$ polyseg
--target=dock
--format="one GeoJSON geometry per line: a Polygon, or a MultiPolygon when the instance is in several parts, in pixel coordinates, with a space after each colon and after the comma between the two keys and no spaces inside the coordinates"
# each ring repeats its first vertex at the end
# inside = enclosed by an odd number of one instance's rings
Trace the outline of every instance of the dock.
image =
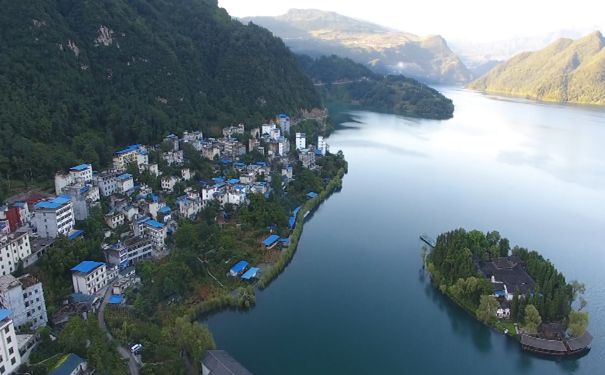
{"type": "Polygon", "coordinates": [[[426,234],[421,234],[420,237],[420,239],[432,248],[433,248],[437,245],[436,244],[435,240],[434,240],[426,234]]]}

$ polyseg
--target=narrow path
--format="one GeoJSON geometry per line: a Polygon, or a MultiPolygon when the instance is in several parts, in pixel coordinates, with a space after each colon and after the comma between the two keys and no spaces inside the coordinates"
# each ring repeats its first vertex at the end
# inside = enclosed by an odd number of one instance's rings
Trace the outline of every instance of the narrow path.
{"type": "MultiPolygon", "coordinates": [[[[113,340],[113,337],[109,331],[106,324],[104,317],[105,309],[112,291],[114,283],[118,280],[114,280],[108,287],[106,291],[101,305],[98,311],[98,323],[100,328],[107,336],[111,340],[113,340]]],[[[139,365],[134,355],[126,348],[118,344],[117,350],[120,355],[124,360],[128,360],[129,373],[132,375],[139,375],[139,365]]]]}

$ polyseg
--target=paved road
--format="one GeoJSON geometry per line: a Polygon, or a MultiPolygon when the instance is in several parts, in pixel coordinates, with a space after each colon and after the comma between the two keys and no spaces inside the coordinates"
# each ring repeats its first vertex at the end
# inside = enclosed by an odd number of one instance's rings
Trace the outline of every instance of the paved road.
{"type": "MultiPolygon", "coordinates": [[[[101,305],[98,311],[98,323],[101,330],[106,333],[107,337],[111,340],[114,340],[111,334],[107,328],[104,316],[105,309],[111,295],[114,283],[118,280],[116,280],[109,285],[106,292],[101,305]]],[[[129,366],[129,373],[132,375],[139,375],[139,365],[134,355],[127,349],[122,346],[117,347],[118,352],[123,359],[129,361],[128,368],[129,366]]]]}

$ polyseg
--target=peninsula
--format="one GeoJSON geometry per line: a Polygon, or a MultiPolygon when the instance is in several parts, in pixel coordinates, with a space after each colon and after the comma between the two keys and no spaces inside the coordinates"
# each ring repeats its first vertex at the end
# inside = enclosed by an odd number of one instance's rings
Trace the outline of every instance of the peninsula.
{"type": "Polygon", "coordinates": [[[434,243],[425,236],[420,238],[433,249],[425,256],[427,267],[434,285],[450,299],[489,326],[519,340],[524,350],[545,355],[564,356],[583,354],[590,350],[592,336],[587,331],[588,313],[583,310],[586,305],[584,285],[576,281],[568,282],[552,263],[535,251],[516,246],[511,249],[508,239],[502,238],[497,231],[483,233],[477,230],[469,231],[458,229],[439,235],[434,243]]]}

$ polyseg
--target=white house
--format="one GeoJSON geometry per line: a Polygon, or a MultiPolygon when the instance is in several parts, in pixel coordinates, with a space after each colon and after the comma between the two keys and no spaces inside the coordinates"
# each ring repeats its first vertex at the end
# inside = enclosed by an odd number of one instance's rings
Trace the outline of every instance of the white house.
{"type": "Polygon", "coordinates": [[[315,166],[315,153],[313,150],[309,149],[301,149],[299,153],[299,160],[301,161],[303,168],[310,169],[314,168],[315,166]]]}
{"type": "Polygon", "coordinates": [[[18,344],[13,321],[10,317],[12,313],[9,309],[0,309],[0,370],[4,369],[3,374],[12,374],[20,366],[22,361],[19,351],[18,344]]]}
{"type": "Polygon", "coordinates": [[[279,122],[280,128],[283,134],[289,133],[291,125],[290,118],[289,116],[283,113],[279,115],[279,122]]]}
{"type": "Polygon", "coordinates": [[[124,194],[128,192],[132,189],[134,188],[134,180],[132,175],[128,173],[125,173],[118,176],[117,175],[116,188],[116,192],[122,194],[124,194]]]}
{"type": "Polygon", "coordinates": [[[99,188],[100,192],[102,196],[106,197],[110,196],[116,192],[117,188],[117,177],[119,173],[115,171],[106,171],[97,175],[96,178],[97,184],[99,188]]]}
{"type": "Polygon", "coordinates": [[[296,133],[296,149],[298,150],[302,150],[306,148],[306,134],[304,133],[296,133]]]}
{"type": "Polygon", "coordinates": [[[182,169],[181,170],[181,176],[183,180],[188,181],[191,179],[192,175],[192,174],[189,168],[184,168],[182,169]]]}
{"type": "Polygon", "coordinates": [[[321,154],[321,155],[325,156],[328,150],[328,146],[326,142],[325,141],[323,136],[318,136],[317,143],[317,149],[321,154]]]}
{"type": "Polygon", "coordinates": [[[106,286],[108,281],[106,264],[102,262],[88,261],[84,261],[71,269],[72,273],[72,280],[74,291],[77,293],[81,293],[87,295],[93,295],[106,286]]]}
{"type": "Polygon", "coordinates": [[[39,236],[45,238],[54,238],[60,235],[69,235],[75,224],[75,220],[71,198],[63,195],[55,198],[39,202],[34,205],[34,209],[33,224],[36,228],[39,236]]]}
{"type": "Polygon", "coordinates": [[[99,187],[91,183],[84,183],[78,182],[63,188],[62,193],[71,198],[75,220],[83,220],[88,219],[90,208],[99,204],[100,198],[100,194],[99,187]]]}
{"type": "Polygon", "coordinates": [[[152,219],[148,217],[144,217],[134,222],[133,227],[135,236],[144,236],[146,235],[150,237],[153,243],[156,250],[164,249],[164,245],[167,234],[167,229],[164,224],[152,219]]]}
{"type": "Polygon", "coordinates": [[[510,309],[508,308],[504,308],[500,307],[499,309],[498,307],[496,314],[497,318],[501,319],[505,319],[510,318],[510,309]]]}
{"type": "Polygon", "coordinates": [[[26,274],[16,278],[11,275],[0,276],[0,300],[4,308],[11,309],[14,326],[19,329],[29,323],[33,330],[45,325],[48,321],[44,296],[42,285],[36,277],[26,274]]]}
{"type": "Polygon", "coordinates": [[[290,143],[288,139],[284,137],[280,137],[278,141],[278,154],[281,156],[286,156],[290,151],[290,143]]]}
{"type": "Polygon", "coordinates": [[[8,275],[15,271],[20,261],[25,259],[31,255],[31,245],[28,232],[23,229],[11,234],[4,234],[0,235],[0,275],[8,275]]]}
{"type": "Polygon", "coordinates": [[[174,188],[174,187],[177,183],[181,181],[181,179],[177,177],[173,176],[166,176],[161,179],[161,184],[162,190],[169,192],[173,192],[174,188]]]}
{"type": "Polygon", "coordinates": [[[92,164],[81,164],[71,168],[67,174],[56,173],[55,178],[55,186],[56,194],[58,195],[62,194],[63,188],[67,186],[78,182],[80,183],[91,182],[93,178],[92,164]]]}

